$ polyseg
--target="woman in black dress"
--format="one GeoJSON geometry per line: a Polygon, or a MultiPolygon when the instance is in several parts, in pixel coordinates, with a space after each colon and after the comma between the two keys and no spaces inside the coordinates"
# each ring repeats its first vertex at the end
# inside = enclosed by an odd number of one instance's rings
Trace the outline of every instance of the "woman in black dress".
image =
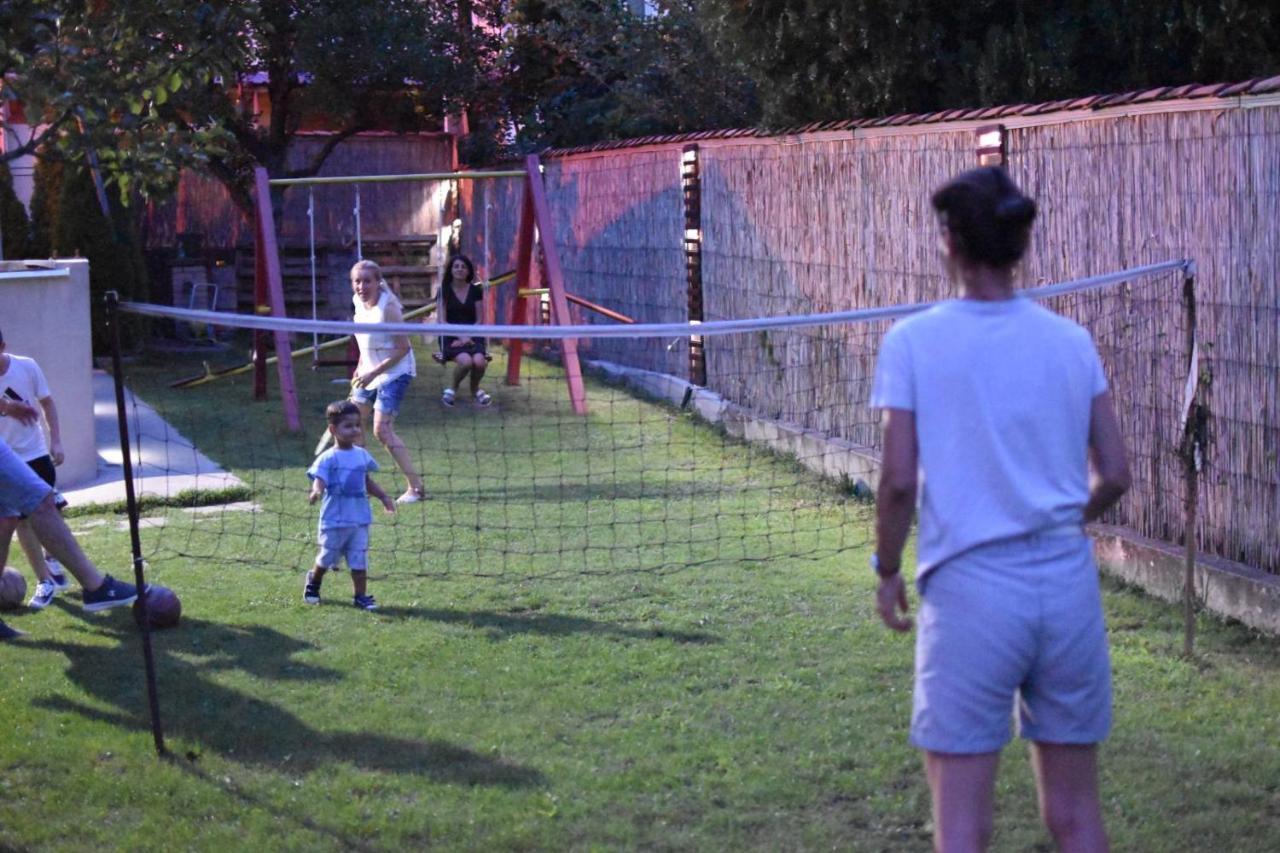
{"type": "MultiPolygon", "coordinates": [[[[479,306],[483,299],[483,288],[475,282],[475,269],[470,259],[462,255],[455,255],[448,264],[439,290],[437,316],[448,324],[473,325],[479,322],[479,306]]],[[[456,402],[457,392],[465,378],[469,377],[471,394],[476,406],[485,407],[491,404],[493,398],[478,386],[489,364],[485,339],[481,337],[459,336],[443,336],[441,340],[442,359],[446,362],[452,361],[455,365],[450,385],[443,391],[442,404],[452,407],[456,402]]]]}

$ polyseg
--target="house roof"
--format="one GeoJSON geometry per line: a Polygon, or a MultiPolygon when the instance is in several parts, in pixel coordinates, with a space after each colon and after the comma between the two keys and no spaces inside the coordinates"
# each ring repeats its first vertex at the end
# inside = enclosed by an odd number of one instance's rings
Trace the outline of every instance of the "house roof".
{"type": "Polygon", "coordinates": [[[1160,87],[1122,93],[1098,95],[1037,103],[936,111],[927,113],[900,114],[881,117],[817,122],[777,129],[755,128],[722,129],[676,134],[656,135],[620,140],[611,140],[580,146],[548,149],[540,153],[543,158],[655,145],[750,137],[763,138],[818,132],[933,124],[945,122],[986,120],[995,121],[1012,117],[1040,116],[1057,112],[1092,110],[1157,102],[1253,96],[1280,92],[1280,75],[1232,83],[1200,84],[1160,87]]]}

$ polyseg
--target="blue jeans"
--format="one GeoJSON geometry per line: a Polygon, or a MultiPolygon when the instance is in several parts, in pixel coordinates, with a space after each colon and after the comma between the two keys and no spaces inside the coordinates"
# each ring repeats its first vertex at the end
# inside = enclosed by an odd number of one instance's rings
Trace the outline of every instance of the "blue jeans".
{"type": "Polygon", "coordinates": [[[407,393],[410,382],[413,377],[408,374],[403,374],[385,382],[375,389],[363,388],[354,388],[349,398],[354,402],[363,406],[373,405],[374,410],[389,415],[397,414],[407,393]]]}

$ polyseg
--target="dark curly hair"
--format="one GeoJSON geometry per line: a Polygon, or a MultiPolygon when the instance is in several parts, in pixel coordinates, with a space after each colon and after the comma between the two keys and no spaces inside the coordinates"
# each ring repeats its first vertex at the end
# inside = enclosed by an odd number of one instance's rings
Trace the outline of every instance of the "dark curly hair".
{"type": "Polygon", "coordinates": [[[996,268],[1007,268],[1021,259],[1028,245],[1031,225],[1038,211],[1034,200],[1023,194],[1001,167],[983,167],[964,172],[934,192],[931,201],[943,225],[949,230],[959,253],[969,260],[996,268]]]}

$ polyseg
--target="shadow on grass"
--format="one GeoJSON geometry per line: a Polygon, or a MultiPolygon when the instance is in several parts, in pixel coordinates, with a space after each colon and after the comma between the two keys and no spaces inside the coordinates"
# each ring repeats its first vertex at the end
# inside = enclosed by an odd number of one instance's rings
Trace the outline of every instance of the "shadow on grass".
{"type": "Polygon", "coordinates": [[[573,634],[592,634],[642,640],[669,640],[679,643],[710,644],[720,642],[719,638],[711,634],[659,628],[645,629],[624,627],[579,617],[528,612],[476,611],[465,611],[433,608],[393,607],[380,606],[378,611],[379,615],[403,618],[418,618],[446,624],[461,625],[483,631],[496,638],[520,634],[535,634],[549,636],[565,636],[573,634]]]}
{"type": "MultiPolygon", "coordinates": [[[[339,672],[298,662],[292,656],[313,646],[267,627],[239,628],[198,619],[184,619],[182,628],[153,637],[162,722],[167,736],[182,738],[240,762],[293,773],[311,772],[342,763],[368,770],[418,775],[442,782],[513,787],[542,785],[541,772],[484,755],[442,740],[419,741],[363,731],[331,732],[317,730],[277,705],[214,682],[207,673],[237,669],[268,680],[341,680],[339,672]]],[[[115,638],[117,643],[109,646],[53,641],[29,642],[28,647],[65,654],[69,662],[67,677],[97,701],[112,706],[106,710],[61,695],[40,699],[36,705],[137,731],[151,731],[139,651],[140,638],[128,613],[115,613],[109,622],[94,621],[95,635],[115,638]]],[[[348,708],[336,712],[346,719],[348,708]]]]}

